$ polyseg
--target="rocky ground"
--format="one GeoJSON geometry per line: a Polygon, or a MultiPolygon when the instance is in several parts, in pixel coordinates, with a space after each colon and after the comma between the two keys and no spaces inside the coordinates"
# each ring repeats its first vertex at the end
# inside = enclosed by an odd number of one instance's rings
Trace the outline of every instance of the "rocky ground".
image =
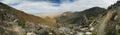
{"type": "Polygon", "coordinates": [[[101,8],[99,7],[95,7],[85,10],[81,12],[66,12],[60,15],[53,17],[55,18],[50,19],[49,17],[45,18],[43,18],[31,15],[25,13],[21,13],[21,11],[19,11],[8,6],[2,3],[0,3],[0,35],[120,35],[120,26],[118,18],[119,20],[119,11],[115,11],[118,10],[119,10],[120,1],[118,1],[118,2],[111,6],[107,9],[101,8]],[[57,22],[53,22],[53,20],[55,21],[57,22]],[[103,33],[105,34],[100,34],[103,33]]]}

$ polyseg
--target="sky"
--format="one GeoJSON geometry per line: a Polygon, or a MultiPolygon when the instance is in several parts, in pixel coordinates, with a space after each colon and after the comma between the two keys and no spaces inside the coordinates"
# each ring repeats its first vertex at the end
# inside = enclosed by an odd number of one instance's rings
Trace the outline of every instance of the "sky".
{"type": "Polygon", "coordinates": [[[113,4],[118,0],[0,0],[0,2],[4,3],[19,10],[21,10],[27,13],[32,14],[50,14],[61,13],[69,11],[73,12],[76,11],[82,11],[86,9],[88,9],[94,7],[99,7],[106,8],[112,4],[113,4]]]}

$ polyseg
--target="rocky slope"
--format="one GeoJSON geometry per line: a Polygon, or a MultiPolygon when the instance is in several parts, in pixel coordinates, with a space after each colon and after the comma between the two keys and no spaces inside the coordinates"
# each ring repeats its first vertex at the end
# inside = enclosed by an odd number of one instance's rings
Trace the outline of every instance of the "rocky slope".
{"type": "Polygon", "coordinates": [[[100,8],[100,7],[94,7],[80,12],[66,12],[62,14],[61,15],[56,17],[56,20],[58,23],[63,23],[64,24],[64,23],[68,23],[68,24],[86,25],[87,26],[89,25],[89,23],[91,23],[91,21],[93,21],[95,17],[95,18],[105,13],[106,9],[103,8],[100,8]],[[87,24],[88,24],[88,25],[87,24]]]}
{"type": "Polygon", "coordinates": [[[119,35],[120,33],[119,18],[119,12],[120,8],[119,10],[120,1],[118,1],[118,2],[111,6],[107,9],[102,8],[98,7],[94,7],[89,9],[83,10],[85,11],[70,12],[66,12],[60,15],[56,16],[55,15],[55,20],[52,16],[52,20],[50,17],[45,17],[43,18],[39,17],[24,13],[24,12],[13,8],[5,4],[1,3],[0,4],[0,35],[119,35]]]}
{"type": "MultiPolygon", "coordinates": [[[[50,26],[54,26],[56,24],[54,22],[50,22],[42,18],[28,14],[24,13],[24,12],[13,8],[5,4],[1,3],[0,2],[1,7],[0,5],[0,9],[3,15],[7,14],[14,14],[12,15],[19,18],[17,19],[21,19],[22,21],[29,22],[37,24],[42,24],[48,25],[50,24],[46,24],[49,23],[54,24],[50,26]],[[4,13],[5,13],[6,14],[4,14],[4,13]]],[[[3,19],[1,20],[5,19],[6,20],[10,18],[5,18],[7,16],[2,16],[0,17],[5,17],[0,19],[3,19]]]]}
{"type": "MultiPolygon", "coordinates": [[[[41,27],[43,27],[44,28],[49,26],[50,27],[56,26],[55,25],[55,23],[53,22],[39,17],[28,14],[24,13],[24,12],[13,8],[7,5],[0,2],[0,35],[25,35],[29,34],[29,32],[34,32],[41,27]]],[[[33,34],[34,34],[35,33],[33,33],[33,34]]]]}

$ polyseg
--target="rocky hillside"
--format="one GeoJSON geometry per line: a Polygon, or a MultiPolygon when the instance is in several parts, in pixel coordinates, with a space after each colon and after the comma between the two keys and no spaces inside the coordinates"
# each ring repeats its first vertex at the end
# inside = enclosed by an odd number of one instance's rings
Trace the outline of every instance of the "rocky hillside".
{"type": "Polygon", "coordinates": [[[18,10],[7,5],[2,3],[0,3],[0,11],[2,15],[1,16],[2,17],[4,17],[0,19],[5,20],[11,19],[9,18],[4,18],[7,16],[2,16],[5,15],[10,14],[11,16],[11,14],[16,17],[18,17],[18,19],[20,19],[25,22],[29,22],[37,24],[43,24],[53,26],[56,24],[54,22],[50,22],[44,19],[33,15],[27,14],[22,11],[18,10]],[[51,23],[51,25],[49,24],[47,23],[51,23]]]}
{"type": "MultiPolygon", "coordinates": [[[[17,9],[13,8],[5,4],[4,4],[0,2],[0,35],[31,35],[35,33],[31,33],[31,32],[40,32],[38,31],[40,29],[41,30],[41,26],[43,29],[47,27],[52,27],[56,25],[54,22],[47,19],[47,20],[36,16],[24,13],[23,11],[17,10],[17,9]]],[[[41,32],[40,34],[42,34],[41,32]]],[[[42,31],[41,31],[42,32],[42,31]]]]}
{"type": "Polygon", "coordinates": [[[105,13],[106,9],[98,7],[92,7],[94,8],[87,9],[83,11],[73,12],[66,12],[62,14],[61,15],[56,17],[56,21],[59,23],[64,23],[62,24],[66,23],[71,24],[84,25],[88,25],[86,24],[90,25],[88,24],[92,22],[90,21],[92,21],[97,17],[105,13]]]}
{"type": "Polygon", "coordinates": [[[40,17],[24,13],[24,12],[11,7],[5,4],[1,3],[0,4],[0,35],[120,35],[120,23],[119,25],[120,21],[119,23],[120,19],[120,14],[119,16],[120,6],[119,8],[120,4],[120,1],[118,1],[118,2],[112,5],[107,9],[102,8],[98,7],[95,7],[87,9],[83,11],[69,12],[65,12],[60,15],[56,15],[55,17],[49,18],[52,16],[48,17],[50,16],[46,17],[42,17],[42,16],[40,17]]]}

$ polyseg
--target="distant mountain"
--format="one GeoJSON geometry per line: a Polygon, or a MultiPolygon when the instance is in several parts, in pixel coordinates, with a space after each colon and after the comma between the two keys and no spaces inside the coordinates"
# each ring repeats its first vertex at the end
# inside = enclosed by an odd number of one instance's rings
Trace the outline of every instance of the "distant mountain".
{"type": "MultiPolygon", "coordinates": [[[[62,23],[65,24],[65,23],[68,23],[69,24],[85,25],[86,24],[87,25],[87,23],[90,23],[91,20],[95,19],[97,17],[105,13],[106,9],[103,8],[100,8],[100,7],[93,7],[94,8],[87,9],[83,11],[78,11],[78,12],[66,12],[62,14],[61,15],[56,17],[56,20],[58,23],[62,23]],[[88,22],[86,23],[86,22],[88,22]]],[[[89,25],[89,24],[88,24],[89,25]]]]}

